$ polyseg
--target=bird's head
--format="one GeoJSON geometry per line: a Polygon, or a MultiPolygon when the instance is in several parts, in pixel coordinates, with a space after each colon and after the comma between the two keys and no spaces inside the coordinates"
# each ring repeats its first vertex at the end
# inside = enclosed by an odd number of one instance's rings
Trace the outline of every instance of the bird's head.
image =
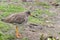
{"type": "Polygon", "coordinates": [[[26,15],[29,16],[35,17],[36,16],[32,15],[30,11],[26,11],[26,15]]]}
{"type": "Polygon", "coordinates": [[[28,16],[32,16],[30,11],[26,11],[26,15],[28,16]]]}

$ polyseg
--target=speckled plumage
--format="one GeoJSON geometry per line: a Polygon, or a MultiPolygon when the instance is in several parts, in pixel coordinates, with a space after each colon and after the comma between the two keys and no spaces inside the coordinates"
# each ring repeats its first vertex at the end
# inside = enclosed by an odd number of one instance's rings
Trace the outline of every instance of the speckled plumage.
{"type": "Polygon", "coordinates": [[[28,18],[28,17],[30,14],[30,12],[26,11],[28,12],[24,12],[16,14],[12,14],[8,16],[4,19],[1,20],[8,23],[16,23],[20,24],[26,22],[27,22],[28,18]]]}

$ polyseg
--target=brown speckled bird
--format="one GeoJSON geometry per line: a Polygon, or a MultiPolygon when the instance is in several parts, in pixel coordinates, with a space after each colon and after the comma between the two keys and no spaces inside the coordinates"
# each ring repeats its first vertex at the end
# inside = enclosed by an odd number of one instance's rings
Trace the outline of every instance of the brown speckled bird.
{"type": "MultiPolygon", "coordinates": [[[[30,11],[28,11],[20,13],[16,14],[12,14],[8,16],[4,19],[0,20],[8,23],[12,23],[21,24],[26,23],[28,19],[28,16],[31,15],[30,11]]],[[[21,38],[22,36],[20,33],[19,35],[18,26],[16,26],[16,36],[17,38],[21,38]]]]}

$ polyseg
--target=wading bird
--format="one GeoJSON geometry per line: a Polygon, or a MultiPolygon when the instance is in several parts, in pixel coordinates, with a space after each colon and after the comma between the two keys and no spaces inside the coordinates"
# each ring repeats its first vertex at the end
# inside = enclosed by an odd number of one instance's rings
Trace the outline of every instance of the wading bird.
{"type": "MultiPolygon", "coordinates": [[[[16,14],[12,14],[1,20],[2,21],[9,23],[23,24],[26,23],[28,19],[28,15],[29,17],[31,15],[30,11],[25,11],[27,12],[24,12],[16,14]]],[[[16,24],[16,36],[17,38],[21,38],[23,36],[19,33],[18,29],[18,26],[16,24]]]]}

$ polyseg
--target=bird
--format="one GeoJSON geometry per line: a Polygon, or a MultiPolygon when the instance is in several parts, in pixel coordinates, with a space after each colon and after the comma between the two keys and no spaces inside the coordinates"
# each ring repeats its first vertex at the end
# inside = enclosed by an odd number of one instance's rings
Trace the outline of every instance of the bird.
{"type": "MultiPolygon", "coordinates": [[[[11,23],[22,24],[27,23],[29,15],[30,16],[32,16],[30,11],[24,11],[26,12],[21,12],[16,14],[12,14],[3,19],[0,20],[7,23],[11,23]]],[[[16,27],[16,36],[17,38],[21,38],[22,36],[21,32],[20,34],[19,32],[17,24],[16,27]]]]}

